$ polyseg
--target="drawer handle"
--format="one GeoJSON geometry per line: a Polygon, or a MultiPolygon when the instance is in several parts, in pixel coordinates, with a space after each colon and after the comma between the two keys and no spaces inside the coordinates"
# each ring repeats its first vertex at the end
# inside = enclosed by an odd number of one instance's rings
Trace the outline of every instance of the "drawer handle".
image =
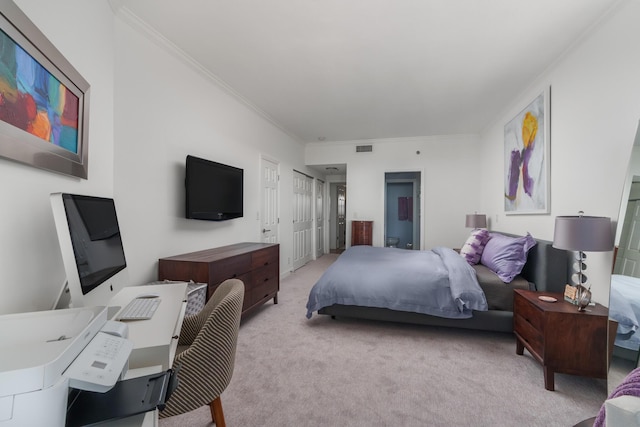
{"type": "Polygon", "coordinates": [[[269,278],[265,278],[264,281],[265,282],[269,281],[269,278]]]}
{"type": "Polygon", "coordinates": [[[264,263],[264,266],[268,266],[269,264],[268,260],[267,262],[264,263]]]}
{"type": "Polygon", "coordinates": [[[238,275],[234,273],[231,278],[236,278],[237,276],[238,275]]]}

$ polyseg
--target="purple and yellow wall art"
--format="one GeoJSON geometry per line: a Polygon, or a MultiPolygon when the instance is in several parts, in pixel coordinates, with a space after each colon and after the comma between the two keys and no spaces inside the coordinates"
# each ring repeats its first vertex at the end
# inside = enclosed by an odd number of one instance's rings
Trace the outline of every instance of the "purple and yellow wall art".
{"type": "Polygon", "coordinates": [[[75,95],[4,32],[0,30],[0,120],[4,121],[45,141],[77,154],[79,149],[78,138],[78,128],[79,98],[75,95]]]}
{"type": "Polygon", "coordinates": [[[548,122],[546,105],[550,94],[546,92],[541,94],[513,119],[504,126],[504,160],[505,164],[504,191],[504,205],[506,213],[518,214],[549,213],[548,193],[548,122]]]}

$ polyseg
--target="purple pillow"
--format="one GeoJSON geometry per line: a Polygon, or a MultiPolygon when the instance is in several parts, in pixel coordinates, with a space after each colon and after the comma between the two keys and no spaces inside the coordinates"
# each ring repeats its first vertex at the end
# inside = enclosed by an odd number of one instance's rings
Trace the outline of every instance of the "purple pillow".
{"type": "Polygon", "coordinates": [[[485,245],[489,239],[489,232],[485,229],[476,229],[471,234],[463,246],[460,251],[461,256],[463,256],[470,265],[474,265],[479,262],[485,245]]]}
{"type": "Polygon", "coordinates": [[[534,238],[528,233],[523,237],[511,237],[496,233],[490,233],[490,239],[486,244],[481,256],[481,263],[490,269],[495,273],[506,283],[510,282],[521,272],[523,267],[526,262],[528,251],[537,244],[534,238]]]}

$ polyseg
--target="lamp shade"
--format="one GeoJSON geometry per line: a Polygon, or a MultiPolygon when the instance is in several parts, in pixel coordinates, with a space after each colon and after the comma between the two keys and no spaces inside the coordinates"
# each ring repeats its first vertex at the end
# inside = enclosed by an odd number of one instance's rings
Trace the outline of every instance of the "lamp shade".
{"type": "Polygon", "coordinates": [[[596,252],[601,251],[609,251],[613,249],[613,237],[611,227],[611,220],[607,217],[581,216],[557,216],[555,222],[553,247],[560,249],[576,251],[592,251],[596,252]]]}
{"type": "Polygon", "coordinates": [[[466,227],[469,228],[486,228],[487,224],[486,215],[484,214],[467,214],[466,217],[466,227]]]}

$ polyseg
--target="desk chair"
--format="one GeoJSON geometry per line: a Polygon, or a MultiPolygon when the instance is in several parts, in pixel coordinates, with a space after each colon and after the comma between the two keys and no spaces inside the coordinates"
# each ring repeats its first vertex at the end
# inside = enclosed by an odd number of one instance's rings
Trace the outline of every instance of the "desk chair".
{"type": "Polygon", "coordinates": [[[206,405],[210,406],[212,418],[217,427],[225,427],[225,423],[220,396],[229,384],[233,373],[238,333],[244,294],[244,283],[237,279],[230,279],[223,282],[216,290],[199,314],[185,318],[180,335],[178,352],[173,365],[181,365],[178,374],[178,385],[160,414],[161,418],[185,413],[206,405]]]}

